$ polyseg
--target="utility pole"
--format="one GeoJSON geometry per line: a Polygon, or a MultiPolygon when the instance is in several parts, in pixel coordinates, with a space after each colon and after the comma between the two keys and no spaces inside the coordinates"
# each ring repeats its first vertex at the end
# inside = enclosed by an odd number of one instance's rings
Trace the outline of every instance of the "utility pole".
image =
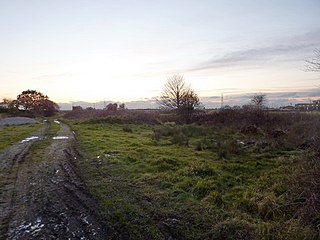
{"type": "Polygon", "coordinates": [[[224,102],[222,101],[224,101],[223,98],[223,93],[221,93],[221,110],[223,107],[224,102]]]}

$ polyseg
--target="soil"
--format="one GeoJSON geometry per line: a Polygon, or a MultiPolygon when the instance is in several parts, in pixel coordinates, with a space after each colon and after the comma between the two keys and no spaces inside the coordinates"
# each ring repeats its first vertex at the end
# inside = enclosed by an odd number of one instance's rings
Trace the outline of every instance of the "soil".
{"type": "Polygon", "coordinates": [[[41,151],[34,147],[36,142],[46,138],[49,124],[47,121],[29,140],[19,142],[7,149],[0,156],[0,239],[106,239],[106,230],[105,225],[99,214],[97,201],[85,190],[85,187],[75,170],[72,162],[79,160],[80,157],[74,149],[75,138],[73,133],[69,127],[60,121],[60,129],[56,137],[48,147],[41,151]],[[32,148],[33,154],[29,154],[32,148]]]}

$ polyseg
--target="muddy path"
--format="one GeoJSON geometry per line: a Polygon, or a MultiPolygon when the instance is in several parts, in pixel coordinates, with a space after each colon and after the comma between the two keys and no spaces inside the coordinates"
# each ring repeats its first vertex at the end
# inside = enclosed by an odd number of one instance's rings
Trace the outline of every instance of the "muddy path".
{"type": "Polygon", "coordinates": [[[98,205],[97,201],[86,191],[71,162],[76,161],[78,156],[73,147],[75,140],[74,135],[70,128],[65,124],[61,122],[51,123],[54,124],[59,124],[60,128],[55,137],[49,141],[49,145],[42,148],[37,148],[37,144],[47,138],[47,134],[50,124],[46,124],[28,141],[19,142],[6,150],[0,157],[0,239],[106,239],[106,233],[104,225],[102,222],[97,209],[98,205]]]}

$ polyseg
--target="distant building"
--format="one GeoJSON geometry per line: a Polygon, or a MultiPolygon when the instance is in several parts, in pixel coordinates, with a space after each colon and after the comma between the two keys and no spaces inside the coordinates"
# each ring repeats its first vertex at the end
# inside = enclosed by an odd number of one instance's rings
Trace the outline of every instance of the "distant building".
{"type": "Polygon", "coordinates": [[[290,105],[286,106],[284,106],[280,107],[280,110],[285,111],[290,111],[295,110],[295,107],[290,105]]]}
{"type": "Polygon", "coordinates": [[[296,110],[309,111],[314,111],[318,110],[319,112],[320,108],[320,100],[316,100],[311,103],[303,103],[295,104],[295,108],[296,110]]]}
{"type": "Polygon", "coordinates": [[[80,106],[72,106],[72,111],[80,111],[84,109],[80,106]]]}
{"type": "Polygon", "coordinates": [[[5,109],[9,108],[9,104],[4,102],[1,102],[0,104],[0,108],[4,108],[5,109]]]}

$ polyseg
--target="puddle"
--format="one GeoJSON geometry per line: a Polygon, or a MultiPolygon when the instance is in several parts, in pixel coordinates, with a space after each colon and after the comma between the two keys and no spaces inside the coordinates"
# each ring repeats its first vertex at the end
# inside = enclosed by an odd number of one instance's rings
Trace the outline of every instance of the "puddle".
{"type": "Polygon", "coordinates": [[[44,223],[43,225],[41,218],[38,217],[32,224],[31,222],[29,223],[23,222],[20,226],[15,229],[14,232],[16,232],[18,236],[25,233],[29,233],[34,236],[44,227],[44,223]]]}
{"type": "Polygon", "coordinates": [[[37,136],[30,136],[32,137],[28,137],[21,141],[20,143],[23,143],[38,139],[40,138],[37,136]]]}
{"type": "Polygon", "coordinates": [[[58,140],[69,139],[69,137],[67,136],[57,136],[52,138],[54,139],[52,140],[58,140]]]}

